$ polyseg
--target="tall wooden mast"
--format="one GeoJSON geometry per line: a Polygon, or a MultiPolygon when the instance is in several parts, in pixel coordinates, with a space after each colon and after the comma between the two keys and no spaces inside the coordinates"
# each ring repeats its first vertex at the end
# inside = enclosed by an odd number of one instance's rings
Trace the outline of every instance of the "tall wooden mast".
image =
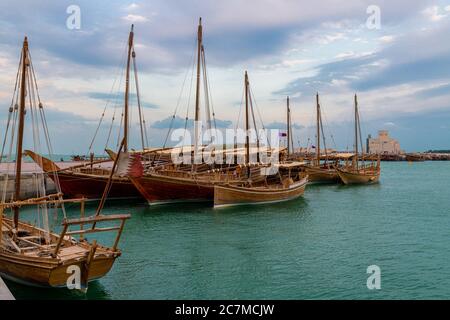
{"type": "Polygon", "coordinates": [[[291,127],[290,122],[290,103],[289,96],[287,96],[287,154],[289,155],[291,150],[290,149],[290,131],[291,127]]]}
{"type": "Polygon", "coordinates": [[[356,158],[355,165],[358,170],[358,168],[358,128],[358,107],[357,96],[355,93],[354,98],[354,105],[355,111],[354,109],[355,115],[355,160],[356,158]]]}
{"type": "Polygon", "coordinates": [[[317,166],[320,166],[320,110],[319,95],[317,91],[316,96],[316,131],[317,129],[316,136],[316,156],[317,166]]]}
{"type": "MultiPolygon", "coordinates": [[[[18,129],[17,141],[16,158],[16,164],[15,189],[15,193],[14,200],[20,200],[21,178],[22,153],[23,149],[23,135],[24,129],[25,111],[26,91],[27,69],[29,63],[28,50],[28,42],[26,36],[23,43],[22,56],[22,62],[21,60],[22,67],[21,72],[20,93],[19,112],[18,116],[19,120],[18,129]]],[[[17,229],[18,227],[19,215],[19,207],[14,207],[14,228],[17,229]]]]}
{"type": "Polygon", "coordinates": [[[200,88],[201,66],[201,62],[202,40],[202,20],[200,16],[199,20],[197,40],[197,69],[196,92],[196,99],[195,112],[194,133],[195,137],[194,138],[194,159],[198,158],[197,157],[198,149],[199,122],[200,114],[200,88]]]}
{"type": "Polygon", "coordinates": [[[250,161],[250,156],[249,135],[249,83],[247,71],[245,71],[245,93],[246,113],[246,155],[247,175],[249,178],[250,174],[250,165],[249,167],[250,161]]]}
{"type": "Polygon", "coordinates": [[[126,72],[125,95],[124,118],[124,141],[125,139],[124,148],[125,153],[128,149],[128,141],[129,135],[128,131],[129,127],[129,91],[130,73],[130,69],[132,54],[133,43],[134,37],[134,25],[132,25],[131,30],[129,34],[128,47],[127,67],[126,72]]]}

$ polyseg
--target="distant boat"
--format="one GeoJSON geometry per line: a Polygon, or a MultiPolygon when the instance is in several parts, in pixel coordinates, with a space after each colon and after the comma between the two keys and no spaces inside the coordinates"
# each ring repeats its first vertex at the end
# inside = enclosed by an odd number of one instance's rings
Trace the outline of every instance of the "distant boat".
{"type": "MultiPolygon", "coordinates": [[[[309,177],[299,170],[305,163],[300,162],[292,162],[282,163],[275,165],[276,173],[266,176],[259,174],[255,176],[251,174],[250,165],[249,138],[249,103],[250,99],[248,74],[245,71],[245,90],[246,112],[246,157],[247,179],[234,183],[221,184],[214,186],[214,208],[229,206],[262,204],[282,202],[294,199],[303,195],[309,177]]],[[[270,169],[270,167],[266,168],[261,167],[260,170],[265,169],[270,169]]],[[[288,138],[288,145],[290,144],[288,138]]]]}
{"type": "Polygon", "coordinates": [[[406,161],[413,162],[421,162],[425,161],[425,157],[422,155],[418,153],[408,153],[404,155],[406,156],[405,157],[406,161]]]}
{"type": "Polygon", "coordinates": [[[101,156],[94,156],[94,154],[91,154],[90,157],[88,157],[84,155],[73,155],[70,157],[72,162],[92,162],[102,160],[106,160],[110,161],[111,159],[109,157],[101,156]]]}
{"type": "Polygon", "coordinates": [[[327,149],[325,143],[325,138],[323,137],[324,141],[325,153],[325,161],[321,163],[321,133],[323,133],[323,127],[322,120],[321,107],[319,101],[319,95],[317,92],[316,97],[316,143],[315,148],[316,154],[316,158],[311,160],[311,163],[305,166],[305,170],[309,177],[309,182],[328,183],[335,183],[340,181],[339,176],[336,170],[336,166],[338,166],[339,161],[335,161],[335,163],[330,163],[327,153],[327,149]]]}
{"type": "MultiPolygon", "coordinates": [[[[253,184],[248,182],[240,182],[232,184],[223,184],[214,186],[214,208],[242,205],[249,205],[275,203],[282,202],[295,199],[303,195],[308,181],[307,175],[299,175],[299,171],[295,169],[296,175],[291,177],[290,174],[280,174],[279,178],[273,178],[266,181],[253,184]]],[[[290,167],[281,165],[279,170],[288,168],[289,173],[293,169],[301,167],[304,163],[295,163],[290,167]]]]}
{"type": "Polygon", "coordinates": [[[94,216],[85,217],[85,199],[64,199],[57,178],[55,182],[58,193],[46,195],[45,174],[36,174],[36,197],[29,199],[21,199],[22,161],[22,149],[25,125],[25,110],[31,114],[34,147],[40,146],[38,132],[45,134],[48,149],[51,150],[43,106],[40,100],[33,67],[29,51],[27,38],[25,37],[22,50],[21,61],[15,88],[13,103],[11,106],[8,127],[12,131],[6,133],[5,142],[10,141],[9,151],[16,144],[15,181],[15,191],[12,199],[6,199],[7,185],[3,186],[2,199],[0,205],[0,276],[27,285],[49,287],[66,287],[72,274],[78,270],[80,274],[79,289],[87,289],[88,282],[102,277],[108,273],[115,261],[121,254],[118,245],[128,215],[105,215],[101,214],[111,181],[110,178],[103,193],[102,201],[94,216]],[[112,247],[101,246],[96,240],[89,241],[84,238],[84,234],[93,234],[106,231],[118,231],[112,247]],[[64,215],[61,234],[50,232],[49,219],[49,210],[59,210],[60,208],[64,215]],[[19,219],[22,207],[35,207],[33,213],[40,226],[36,226],[19,219]],[[80,218],[67,219],[64,207],[65,203],[80,204],[80,218]],[[97,227],[101,222],[120,222],[119,226],[97,227]],[[77,225],[79,230],[68,230],[77,225]],[[13,217],[6,217],[9,213],[13,217]]]}
{"type": "Polygon", "coordinates": [[[358,106],[357,96],[356,93],[354,97],[355,117],[355,152],[350,164],[348,160],[345,165],[341,167],[336,167],[339,176],[344,184],[364,184],[375,183],[379,181],[380,173],[380,156],[377,157],[376,163],[372,160],[370,164],[365,164],[364,151],[362,147],[362,143],[360,125],[358,106]],[[360,165],[358,150],[358,146],[361,142],[361,158],[362,162],[360,165]]]}

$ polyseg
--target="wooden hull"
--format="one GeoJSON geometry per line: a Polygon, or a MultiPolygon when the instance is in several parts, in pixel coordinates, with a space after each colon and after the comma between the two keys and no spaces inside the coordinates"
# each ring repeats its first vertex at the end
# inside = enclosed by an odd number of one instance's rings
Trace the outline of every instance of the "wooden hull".
{"type": "MultiPolygon", "coordinates": [[[[57,173],[61,188],[64,195],[68,197],[80,198],[82,197],[93,200],[97,200],[101,198],[109,177],[105,175],[104,176],[79,173],[65,172],[62,171],[57,173]]],[[[142,198],[141,195],[132,182],[127,178],[121,178],[115,177],[113,180],[111,189],[107,199],[127,199],[142,198]]],[[[54,174],[49,173],[50,177],[55,180],[54,174]]]]}
{"type": "Polygon", "coordinates": [[[213,201],[214,195],[214,184],[206,182],[199,182],[192,179],[171,177],[156,174],[154,175],[148,175],[138,178],[131,179],[135,186],[141,193],[143,197],[147,200],[149,204],[159,204],[179,202],[213,201]]]}
{"type": "Polygon", "coordinates": [[[261,204],[281,202],[291,200],[299,197],[303,195],[307,182],[307,178],[304,178],[288,188],[273,189],[267,188],[250,188],[228,185],[218,185],[214,187],[214,208],[221,207],[251,204],[261,204]]]}
{"type": "Polygon", "coordinates": [[[308,175],[308,178],[309,182],[316,183],[335,183],[339,182],[340,179],[338,174],[336,170],[335,169],[331,169],[316,167],[311,166],[311,167],[307,166],[309,167],[305,167],[305,171],[308,175]]]}
{"type": "Polygon", "coordinates": [[[337,171],[342,182],[347,185],[350,184],[366,184],[377,183],[379,180],[380,173],[379,172],[365,173],[341,169],[337,169],[337,171]]]}
{"type": "MultiPolygon", "coordinates": [[[[0,254],[0,275],[7,279],[21,284],[42,287],[52,287],[59,288],[67,286],[67,279],[72,274],[67,272],[69,266],[77,266],[83,271],[83,264],[87,261],[83,260],[64,261],[64,264],[57,259],[49,258],[43,258],[39,259],[35,258],[26,258],[17,254],[9,254],[4,252],[0,254]]],[[[116,257],[111,256],[109,257],[95,257],[91,263],[88,277],[88,281],[92,281],[100,278],[106,275],[112,267],[116,257]]]]}
{"type": "MultiPolygon", "coordinates": [[[[121,255],[121,251],[113,251],[100,245],[91,259],[88,269],[86,265],[90,248],[89,244],[83,241],[76,244],[72,243],[71,239],[66,239],[63,246],[55,257],[48,255],[41,256],[34,253],[21,253],[8,250],[4,247],[0,247],[0,275],[5,278],[15,282],[27,285],[43,287],[67,287],[67,280],[74,273],[67,270],[71,266],[79,266],[81,273],[81,280],[93,281],[106,275],[112,267],[116,258],[121,255]]],[[[30,224],[19,222],[19,230],[34,235],[40,234],[43,230],[35,228],[30,224]]],[[[52,234],[53,242],[59,236],[52,234]]],[[[3,219],[11,225],[10,219],[3,219]]],[[[3,232],[7,232],[4,228],[3,232]]]]}

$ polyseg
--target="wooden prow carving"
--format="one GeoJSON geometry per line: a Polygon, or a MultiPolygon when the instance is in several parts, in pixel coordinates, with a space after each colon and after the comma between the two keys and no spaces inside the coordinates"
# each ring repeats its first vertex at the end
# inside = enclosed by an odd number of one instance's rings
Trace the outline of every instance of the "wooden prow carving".
{"type": "Polygon", "coordinates": [[[28,150],[24,150],[24,154],[32,158],[35,163],[39,165],[44,172],[52,172],[59,171],[60,169],[53,161],[38,154],[34,153],[35,152],[28,150]]]}
{"type": "Polygon", "coordinates": [[[117,154],[113,151],[109,149],[105,149],[105,150],[110,158],[112,159],[110,160],[115,160],[115,159],[117,156],[117,154]]]}

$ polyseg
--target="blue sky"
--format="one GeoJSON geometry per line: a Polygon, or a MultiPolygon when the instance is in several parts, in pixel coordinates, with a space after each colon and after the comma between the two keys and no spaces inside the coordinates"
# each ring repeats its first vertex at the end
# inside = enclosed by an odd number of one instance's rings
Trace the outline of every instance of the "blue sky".
{"type": "MultiPolygon", "coordinates": [[[[388,129],[406,151],[450,148],[450,1],[406,1],[346,1],[324,0],[312,1],[290,0],[208,1],[204,0],[186,1],[15,1],[3,0],[0,4],[0,116],[2,134],[12,93],[23,35],[29,36],[31,51],[43,101],[46,107],[52,140],[57,153],[85,153],[106,104],[105,118],[95,147],[97,152],[103,149],[114,109],[118,115],[123,102],[123,83],[122,74],[127,37],[131,23],[135,23],[135,40],[141,93],[151,144],[160,145],[165,138],[166,126],[178,103],[178,118],[193,117],[193,95],[189,96],[192,60],[198,17],[203,17],[205,47],[212,98],[219,127],[234,126],[241,104],[244,70],[248,70],[253,92],[265,124],[269,127],[279,127],[285,118],[285,96],[290,95],[296,141],[305,146],[308,139],[314,139],[314,93],[320,91],[329,145],[341,149],[351,148],[352,95],[358,93],[362,119],[363,135],[374,134],[381,129],[388,129]],[[66,28],[67,6],[77,4],[81,10],[81,27],[78,31],[66,28]],[[380,7],[381,24],[379,29],[369,29],[365,23],[369,15],[366,11],[371,4],[380,7]],[[185,78],[185,86],[180,96],[185,78]]],[[[136,109],[132,114],[134,146],[139,146],[136,109]]]]}

